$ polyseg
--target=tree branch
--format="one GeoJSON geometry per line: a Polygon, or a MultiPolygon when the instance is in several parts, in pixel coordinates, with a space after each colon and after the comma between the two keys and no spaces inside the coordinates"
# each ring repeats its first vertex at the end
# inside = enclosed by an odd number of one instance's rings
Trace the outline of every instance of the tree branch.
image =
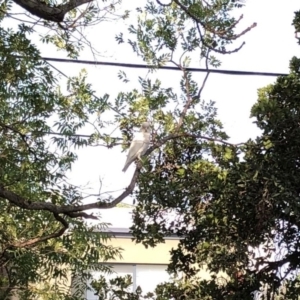
{"type": "Polygon", "coordinates": [[[47,211],[52,212],[55,216],[59,214],[63,214],[72,218],[82,217],[92,219],[97,219],[97,217],[84,212],[85,210],[94,209],[107,209],[115,207],[119,203],[132,193],[136,184],[141,167],[142,166],[138,165],[134,173],[130,183],[123,193],[122,193],[116,198],[111,202],[106,202],[100,201],[88,204],[76,206],[74,205],[69,205],[57,206],[52,203],[48,202],[33,202],[20,196],[15,193],[11,191],[6,190],[3,186],[0,189],[0,197],[7,199],[11,203],[18,207],[29,210],[43,210],[47,211]]]}
{"type": "Polygon", "coordinates": [[[70,0],[66,3],[62,5],[56,6],[53,7],[48,4],[47,3],[40,0],[13,0],[14,2],[32,14],[36,16],[45,20],[56,22],[58,23],[63,21],[66,14],[70,11],[82,5],[94,1],[92,0],[70,0]]]}
{"type": "MultiPolygon", "coordinates": [[[[184,119],[189,109],[193,103],[193,102],[195,99],[195,97],[192,97],[189,95],[190,91],[189,86],[186,69],[181,66],[176,64],[183,72],[185,80],[186,91],[187,95],[187,100],[184,106],[179,119],[177,126],[177,131],[182,126],[183,122],[184,119]]],[[[200,99],[201,95],[207,81],[210,72],[208,68],[209,54],[210,49],[209,48],[205,57],[205,63],[207,72],[204,79],[202,83],[202,85],[197,94],[196,99],[200,99]]]]}
{"type": "Polygon", "coordinates": [[[181,133],[179,134],[171,134],[167,136],[148,149],[144,156],[146,156],[148,155],[156,149],[160,147],[168,141],[171,140],[183,137],[188,137],[196,139],[201,139],[209,141],[221,143],[230,146],[235,146],[235,147],[243,145],[245,143],[238,143],[234,144],[220,139],[213,138],[195,134],[181,133]]]}
{"type": "Polygon", "coordinates": [[[198,92],[198,95],[197,95],[200,100],[200,98],[207,81],[210,74],[209,68],[208,67],[209,59],[209,55],[210,49],[208,49],[206,55],[205,60],[205,64],[207,72],[204,79],[202,83],[202,85],[198,92]]]}
{"type": "Polygon", "coordinates": [[[219,50],[214,47],[210,46],[205,40],[202,33],[201,32],[199,24],[197,22],[196,27],[197,25],[197,30],[199,34],[201,40],[203,44],[207,49],[215,52],[221,54],[231,54],[239,51],[245,44],[245,42],[244,42],[238,47],[232,50],[226,51],[228,50],[224,50],[226,49],[219,50]]]}
{"type": "Polygon", "coordinates": [[[156,2],[160,5],[164,7],[167,7],[172,5],[173,1],[171,0],[170,3],[166,4],[162,3],[160,0],[156,0],[156,2]]]}
{"type": "Polygon", "coordinates": [[[62,228],[55,232],[51,234],[36,238],[30,239],[26,241],[14,243],[11,245],[9,246],[14,247],[21,248],[28,247],[32,247],[37,244],[48,240],[54,238],[56,238],[62,236],[69,226],[68,222],[63,218],[57,214],[56,213],[52,214],[54,215],[55,219],[59,221],[63,226],[62,228]]]}
{"type": "MultiPolygon", "coordinates": [[[[230,36],[227,35],[228,30],[224,31],[217,31],[207,25],[200,19],[192,13],[191,12],[188,7],[187,7],[178,0],[173,0],[173,2],[177,4],[187,15],[197,23],[201,25],[203,28],[212,33],[226,40],[234,40],[238,38],[246,33],[252,29],[258,24],[254,23],[239,34],[234,35],[230,36]]],[[[231,29],[237,25],[240,21],[242,19],[242,15],[240,18],[229,27],[229,29],[231,29]]]]}
{"type": "Polygon", "coordinates": [[[186,90],[187,99],[180,116],[177,126],[177,130],[179,130],[183,123],[183,121],[188,111],[188,110],[192,104],[192,103],[194,99],[191,97],[190,92],[188,80],[187,75],[187,71],[183,68],[180,66],[181,70],[182,69],[185,82],[185,86],[186,90]]]}
{"type": "MultiPolygon", "coordinates": [[[[138,163],[130,183],[128,187],[116,198],[112,202],[99,201],[88,204],[80,205],[77,206],[73,205],[65,205],[59,206],[54,204],[50,202],[33,202],[28,199],[22,197],[13,192],[8,190],[2,186],[0,186],[0,197],[7,200],[11,203],[18,207],[29,210],[35,210],[33,211],[42,210],[52,212],[57,219],[63,224],[62,218],[57,215],[62,214],[69,217],[74,218],[82,217],[83,218],[97,219],[97,217],[90,214],[84,212],[85,210],[96,209],[109,209],[114,207],[132,193],[135,187],[142,165],[138,163]]],[[[238,146],[244,143],[234,144],[230,143],[222,140],[204,136],[185,133],[179,134],[171,134],[167,136],[148,149],[144,156],[147,156],[156,149],[160,147],[168,141],[177,138],[188,137],[196,139],[201,139],[209,141],[221,143],[232,146],[238,146]]]]}
{"type": "MultiPolygon", "coordinates": [[[[281,267],[288,263],[295,262],[299,262],[300,254],[299,250],[294,252],[288,255],[284,258],[280,260],[276,261],[267,261],[262,257],[257,258],[256,270],[257,269],[258,271],[258,266],[262,264],[268,264],[257,272],[258,273],[268,273],[268,272],[277,270],[281,267]]],[[[290,266],[292,270],[292,268],[296,268],[298,264],[297,265],[291,266],[290,266]]]]}

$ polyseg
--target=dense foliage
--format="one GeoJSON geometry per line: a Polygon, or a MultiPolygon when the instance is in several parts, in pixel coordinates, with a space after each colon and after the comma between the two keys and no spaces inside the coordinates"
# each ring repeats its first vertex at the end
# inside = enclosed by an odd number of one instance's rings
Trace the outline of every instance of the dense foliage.
{"type": "MultiPolygon", "coordinates": [[[[162,241],[165,235],[176,234],[182,238],[178,248],[172,251],[172,261],[168,269],[175,274],[182,271],[188,279],[187,287],[182,286],[179,295],[192,299],[252,299],[255,295],[263,299],[298,299],[299,291],[298,270],[300,262],[299,249],[299,150],[299,107],[300,79],[299,72],[300,60],[295,57],[290,61],[290,75],[278,77],[275,83],[259,90],[257,103],[253,106],[251,114],[262,133],[258,138],[236,145],[231,145],[225,142],[215,143],[226,138],[214,122],[215,118],[213,111],[207,114],[209,122],[205,122],[203,110],[197,117],[197,123],[187,123],[186,136],[166,142],[163,156],[151,157],[149,169],[151,175],[145,172],[139,178],[139,190],[136,194],[137,205],[132,229],[136,239],[148,246],[152,246],[162,241]],[[203,280],[196,275],[205,265],[212,274],[211,280],[203,280]],[[171,222],[165,218],[166,212],[176,211],[177,218],[171,222]],[[226,280],[219,280],[220,271],[229,275],[226,280]]],[[[294,21],[297,31],[298,11],[294,21]]]]}

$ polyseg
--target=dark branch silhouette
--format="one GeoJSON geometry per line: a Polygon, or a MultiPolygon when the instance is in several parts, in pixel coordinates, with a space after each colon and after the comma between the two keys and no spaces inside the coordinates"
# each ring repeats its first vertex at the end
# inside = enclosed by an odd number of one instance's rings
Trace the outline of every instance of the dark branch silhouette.
{"type": "Polygon", "coordinates": [[[56,22],[58,23],[63,21],[66,14],[72,10],[84,4],[92,2],[94,0],[70,0],[66,3],[62,5],[55,6],[51,6],[45,2],[40,0],[13,0],[14,2],[29,12],[33,15],[34,15],[45,20],[56,22]]]}

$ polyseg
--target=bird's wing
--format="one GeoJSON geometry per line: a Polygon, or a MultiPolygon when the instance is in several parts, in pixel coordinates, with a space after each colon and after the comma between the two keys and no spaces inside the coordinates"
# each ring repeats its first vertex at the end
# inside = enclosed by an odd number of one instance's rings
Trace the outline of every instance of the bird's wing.
{"type": "Polygon", "coordinates": [[[147,132],[145,133],[144,134],[144,141],[149,144],[150,144],[150,140],[151,134],[147,132]]]}
{"type": "Polygon", "coordinates": [[[142,152],[144,145],[144,140],[140,140],[134,139],[131,144],[129,149],[126,162],[124,167],[122,171],[125,172],[130,165],[138,156],[141,150],[142,152]]]}
{"type": "Polygon", "coordinates": [[[145,132],[137,132],[134,137],[133,141],[144,141],[145,139],[145,132]]]}
{"type": "Polygon", "coordinates": [[[141,151],[140,155],[144,155],[148,148],[149,148],[150,142],[150,133],[144,133],[143,149],[141,151]]]}

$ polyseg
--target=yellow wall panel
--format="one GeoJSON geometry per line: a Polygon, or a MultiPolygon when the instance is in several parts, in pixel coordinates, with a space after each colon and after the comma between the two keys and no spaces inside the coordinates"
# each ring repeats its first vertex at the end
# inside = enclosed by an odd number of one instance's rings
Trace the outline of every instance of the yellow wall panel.
{"type": "Polygon", "coordinates": [[[170,251],[172,248],[176,248],[177,244],[178,244],[178,240],[166,240],[165,243],[159,244],[153,248],[149,247],[146,249],[144,245],[135,243],[129,238],[121,238],[112,238],[109,242],[109,244],[115,247],[120,247],[123,249],[122,254],[122,259],[111,260],[108,262],[123,263],[128,263],[159,264],[168,264],[170,260],[170,251]]]}

